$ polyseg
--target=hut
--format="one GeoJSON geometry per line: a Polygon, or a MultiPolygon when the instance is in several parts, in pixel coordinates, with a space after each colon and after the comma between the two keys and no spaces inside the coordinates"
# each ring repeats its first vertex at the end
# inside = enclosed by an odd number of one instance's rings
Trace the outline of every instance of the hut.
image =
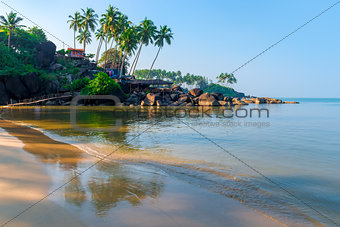
{"type": "Polygon", "coordinates": [[[84,49],[80,49],[68,48],[69,53],[70,51],[69,57],[72,59],[84,59],[85,52],[84,49]]]}

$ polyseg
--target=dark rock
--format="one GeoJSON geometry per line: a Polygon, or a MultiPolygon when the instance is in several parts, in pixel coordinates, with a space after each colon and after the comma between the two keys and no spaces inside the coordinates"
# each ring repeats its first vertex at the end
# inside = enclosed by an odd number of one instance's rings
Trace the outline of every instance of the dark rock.
{"type": "Polygon", "coordinates": [[[61,88],[59,81],[55,80],[56,81],[45,81],[43,85],[44,89],[43,93],[48,94],[52,94],[59,93],[59,92],[61,88]]]}
{"type": "Polygon", "coordinates": [[[0,80],[0,105],[5,105],[9,103],[10,99],[10,98],[7,92],[4,84],[3,81],[0,80]]]}
{"type": "Polygon", "coordinates": [[[179,97],[179,94],[175,93],[176,94],[170,94],[170,97],[172,101],[177,101],[179,97]]]}
{"type": "Polygon", "coordinates": [[[56,46],[53,42],[48,41],[37,45],[36,48],[37,52],[35,57],[37,65],[42,68],[49,67],[53,62],[55,58],[56,46]]]}
{"type": "Polygon", "coordinates": [[[214,96],[209,93],[205,93],[200,96],[199,95],[198,104],[201,106],[220,106],[220,104],[216,99],[214,96]]]}
{"type": "Polygon", "coordinates": [[[198,97],[203,94],[203,90],[202,90],[198,88],[193,88],[195,89],[191,89],[188,93],[190,95],[195,96],[193,97],[198,97]]]}
{"type": "Polygon", "coordinates": [[[50,72],[54,72],[63,70],[64,69],[66,68],[60,64],[57,63],[52,65],[49,67],[50,72]]]}
{"type": "Polygon", "coordinates": [[[35,94],[39,92],[41,86],[41,82],[37,74],[32,72],[22,78],[23,83],[26,87],[30,93],[31,94],[35,94]]]}
{"type": "Polygon", "coordinates": [[[223,94],[219,93],[212,93],[213,96],[219,101],[223,101],[224,97],[223,94]]]}
{"type": "Polygon", "coordinates": [[[5,81],[5,86],[7,91],[10,96],[11,97],[18,100],[21,100],[29,97],[29,92],[26,88],[23,83],[20,79],[19,77],[8,77],[5,81]]]}
{"type": "Polygon", "coordinates": [[[169,91],[174,92],[183,92],[182,88],[178,85],[175,85],[169,89],[171,90],[169,91]]]}
{"type": "Polygon", "coordinates": [[[232,102],[232,98],[227,96],[223,98],[223,101],[230,102],[232,102]]]}
{"type": "Polygon", "coordinates": [[[191,102],[191,100],[189,96],[190,95],[184,94],[183,94],[179,96],[178,101],[179,103],[183,103],[186,102],[184,103],[191,102]]]}

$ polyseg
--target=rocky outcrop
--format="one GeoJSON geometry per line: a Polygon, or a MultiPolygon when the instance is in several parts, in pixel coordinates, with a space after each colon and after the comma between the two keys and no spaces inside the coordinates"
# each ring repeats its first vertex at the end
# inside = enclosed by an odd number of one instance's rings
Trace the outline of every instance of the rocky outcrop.
{"type": "Polygon", "coordinates": [[[3,81],[0,80],[0,105],[5,105],[9,103],[10,99],[9,95],[7,94],[5,86],[3,82],[3,81]]]}
{"type": "Polygon", "coordinates": [[[49,67],[53,62],[55,58],[56,46],[53,42],[47,41],[49,42],[44,42],[36,46],[36,50],[37,50],[35,58],[37,66],[44,68],[49,67]]]}
{"type": "Polygon", "coordinates": [[[147,94],[147,95],[144,100],[144,105],[148,106],[152,106],[156,105],[156,101],[160,100],[160,96],[152,93],[151,93],[147,94]]]}
{"type": "Polygon", "coordinates": [[[194,97],[198,97],[203,94],[203,90],[202,90],[198,88],[193,88],[195,89],[191,89],[188,93],[188,94],[193,96],[194,97]]]}
{"type": "Polygon", "coordinates": [[[31,95],[37,94],[40,90],[41,84],[40,80],[37,74],[35,73],[29,73],[29,74],[23,77],[22,80],[23,83],[28,90],[31,95]]]}
{"type": "Polygon", "coordinates": [[[13,97],[13,99],[20,100],[24,99],[28,97],[29,97],[29,92],[24,85],[20,79],[20,77],[7,77],[9,78],[5,79],[5,85],[7,92],[10,96],[11,97],[13,97]]]}
{"type": "Polygon", "coordinates": [[[201,106],[220,106],[220,104],[212,94],[209,93],[205,93],[200,96],[199,95],[198,104],[201,106]]]}

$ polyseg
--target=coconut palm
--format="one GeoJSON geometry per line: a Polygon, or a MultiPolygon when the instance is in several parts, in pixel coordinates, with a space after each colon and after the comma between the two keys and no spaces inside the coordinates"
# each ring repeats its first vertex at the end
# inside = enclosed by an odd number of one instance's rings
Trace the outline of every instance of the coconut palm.
{"type": "Polygon", "coordinates": [[[160,30],[156,32],[155,38],[155,45],[159,47],[158,51],[154,60],[150,68],[147,78],[148,80],[151,71],[153,67],[155,62],[158,57],[160,51],[163,47],[165,43],[165,42],[169,45],[171,45],[171,41],[173,38],[173,34],[170,28],[169,29],[166,25],[164,26],[160,26],[160,30]]]}
{"type": "MultiPolygon", "coordinates": [[[[116,26],[111,26],[111,33],[113,38],[113,42],[114,40],[116,44],[114,50],[115,48],[114,55],[114,59],[116,59],[116,55],[119,51],[118,50],[118,46],[120,41],[120,37],[123,32],[127,29],[129,28],[132,23],[129,21],[127,16],[121,13],[119,13],[116,26]]],[[[114,66],[114,62],[115,62],[114,60],[110,68],[113,68],[114,66]]]]}
{"type": "Polygon", "coordinates": [[[82,9],[81,22],[81,27],[83,34],[83,36],[82,37],[86,39],[84,41],[83,39],[84,46],[84,50],[85,52],[86,44],[88,44],[92,41],[88,42],[87,43],[86,37],[90,37],[91,35],[90,31],[94,32],[97,25],[97,22],[98,16],[93,9],[89,8],[86,8],[86,10],[82,9]]]}
{"type": "Polygon", "coordinates": [[[17,13],[15,13],[12,11],[8,14],[6,19],[4,16],[0,16],[0,22],[1,28],[2,28],[7,32],[8,38],[8,47],[10,47],[11,43],[11,36],[13,32],[17,29],[25,26],[18,24],[24,19],[20,17],[17,17],[17,13]]]}
{"type": "Polygon", "coordinates": [[[83,47],[85,51],[86,45],[86,44],[90,44],[92,42],[91,37],[91,33],[89,31],[81,30],[80,31],[78,37],[77,35],[77,39],[81,45],[82,43],[84,47],[83,47]]]}
{"type": "Polygon", "coordinates": [[[235,78],[234,74],[222,73],[217,77],[218,81],[218,82],[222,82],[223,83],[227,82],[227,85],[230,86],[235,83],[237,83],[237,79],[235,78]]]}
{"type": "Polygon", "coordinates": [[[148,46],[150,42],[152,45],[153,43],[153,41],[157,28],[152,21],[146,18],[140,23],[140,24],[137,28],[137,32],[138,32],[140,39],[140,46],[136,56],[135,63],[135,65],[131,68],[133,68],[132,73],[133,74],[137,65],[141,51],[143,45],[148,46]]]}
{"type": "Polygon", "coordinates": [[[130,27],[123,31],[120,37],[119,46],[120,51],[123,56],[122,62],[120,70],[120,74],[122,73],[125,60],[125,59],[127,56],[131,56],[135,51],[137,48],[137,44],[138,42],[136,28],[134,27],[130,27]]]}
{"type": "Polygon", "coordinates": [[[96,54],[96,61],[98,64],[99,56],[100,52],[103,41],[104,41],[105,35],[103,28],[104,27],[100,27],[96,32],[95,35],[97,40],[99,40],[99,42],[96,54]]]}
{"type": "Polygon", "coordinates": [[[69,15],[70,20],[66,21],[69,23],[70,23],[69,29],[73,29],[74,33],[74,47],[76,50],[76,33],[79,29],[80,31],[81,25],[81,17],[79,12],[77,12],[73,15],[75,16],[69,15]]]}

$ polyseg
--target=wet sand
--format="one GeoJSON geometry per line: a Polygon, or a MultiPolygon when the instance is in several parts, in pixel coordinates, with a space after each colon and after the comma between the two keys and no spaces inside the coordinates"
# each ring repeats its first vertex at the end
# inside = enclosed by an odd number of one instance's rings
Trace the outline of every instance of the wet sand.
{"type": "MultiPolygon", "coordinates": [[[[80,179],[76,179],[65,187],[60,189],[52,196],[45,199],[8,224],[8,226],[137,226],[283,226],[280,223],[248,208],[237,201],[195,186],[153,168],[142,168],[134,166],[118,164],[112,167],[100,166],[112,177],[108,179],[98,177],[93,169],[80,179]],[[88,186],[79,187],[80,183],[88,179],[88,186]]],[[[0,226],[34,203],[45,197],[48,193],[69,180],[73,176],[94,163],[97,160],[73,146],[53,140],[39,131],[30,128],[17,125],[0,119],[0,226]]]]}

